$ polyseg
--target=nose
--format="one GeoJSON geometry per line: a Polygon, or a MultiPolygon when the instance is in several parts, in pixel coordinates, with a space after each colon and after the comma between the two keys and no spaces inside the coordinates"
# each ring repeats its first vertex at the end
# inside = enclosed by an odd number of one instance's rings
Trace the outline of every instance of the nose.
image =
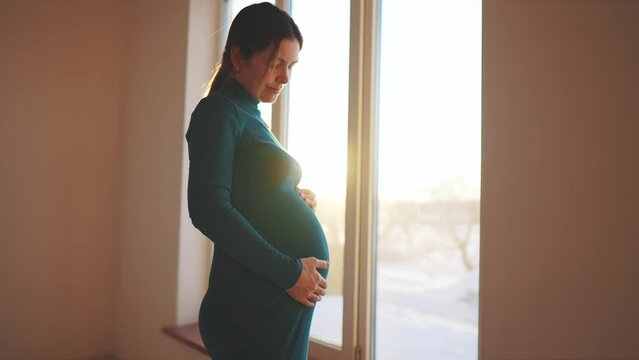
{"type": "Polygon", "coordinates": [[[289,71],[288,67],[284,67],[283,70],[280,71],[278,75],[278,81],[283,84],[287,84],[289,82],[290,78],[290,69],[289,71]]]}

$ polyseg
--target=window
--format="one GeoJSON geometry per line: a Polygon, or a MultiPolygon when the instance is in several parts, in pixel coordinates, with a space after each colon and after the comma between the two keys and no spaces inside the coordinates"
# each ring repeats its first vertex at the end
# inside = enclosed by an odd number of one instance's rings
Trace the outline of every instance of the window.
{"type": "Polygon", "coordinates": [[[318,201],[317,215],[325,231],[331,258],[331,265],[328,278],[328,294],[316,306],[310,337],[338,346],[342,346],[344,262],[347,152],[348,122],[348,95],[349,40],[348,36],[350,20],[350,3],[345,0],[292,2],[292,15],[305,38],[298,64],[294,68],[289,89],[288,150],[302,165],[303,177],[299,187],[312,189],[316,193],[318,201]],[[326,26],[326,19],[330,19],[330,26],[326,26]]]}
{"type": "MultiPolygon", "coordinates": [[[[335,0],[325,1],[279,0],[274,3],[292,13],[305,39],[289,88],[274,105],[260,104],[264,119],[303,168],[301,187],[315,191],[319,202],[317,213],[326,233],[331,255],[328,295],[317,305],[311,330],[310,356],[319,359],[352,359],[358,352],[362,359],[477,359],[481,107],[481,0],[335,0]]],[[[239,10],[254,1],[224,0],[224,21],[227,25],[239,10]]],[[[224,44],[226,33],[222,30],[219,44],[224,44]]]]}
{"type": "Polygon", "coordinates": [[[376,359],[477,359],[479,258],[479,208],[481,117],[481,1],[418,0],[412,1],[382,1],[378,115],[378,142],[374,146],[378,157],[376,217],[376,252],[375,347],[376,359]]]}

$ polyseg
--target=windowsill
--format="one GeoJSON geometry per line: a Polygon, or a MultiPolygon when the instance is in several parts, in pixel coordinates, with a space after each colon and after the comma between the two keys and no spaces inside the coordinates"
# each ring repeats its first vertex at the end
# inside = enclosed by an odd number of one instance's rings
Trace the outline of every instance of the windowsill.
{"type": "Polygon", "coordinates": [[[205,348],[202,341],[197,323],[188,324],[179,326],[167,326],[162,328],[162,332],[173,338],[194,349],[204,354],[209,355],[205,348]]]}

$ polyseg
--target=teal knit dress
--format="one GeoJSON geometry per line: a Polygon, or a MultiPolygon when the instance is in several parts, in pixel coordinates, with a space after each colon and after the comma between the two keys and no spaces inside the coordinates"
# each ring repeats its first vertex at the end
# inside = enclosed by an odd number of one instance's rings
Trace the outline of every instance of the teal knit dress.
{"type": "MultiPolygon", "coordinates": [[[[301,178],[301,168],[297,161],[284,150],[262,120],[257,106],[258,102],[244,87],[231,77],[225,77],[217,90],[212,94],[200,100],[192,114],[186,135],[189,153],[188,206],[192,224],[214,243],[214,252],[207,291],[202,301],[199,313],[199,330],[206,348],[213,360],[259,359],[298,360],[307,359],[310,328],[314,307],[307,307],[292,299],[285,290],[295,284],[302,270],[301,258],[313,256],[323,260],[330,260],[324,232],[315,214],[297,192],[296,188],[301,178]]],[[[325,279],[329,270],[317,269],[325,279]]]]}

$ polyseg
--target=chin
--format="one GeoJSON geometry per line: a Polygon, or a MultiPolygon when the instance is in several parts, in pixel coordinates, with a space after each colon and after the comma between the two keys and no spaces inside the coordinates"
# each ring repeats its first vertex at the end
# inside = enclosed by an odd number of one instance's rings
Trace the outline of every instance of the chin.
{"type": "Polygon", "coordinates": [[[260,99],[261,102],[269,103],[273,103],[278,99],[278,95],[274,95],[276,96],[265,97],[260,99]]]}

